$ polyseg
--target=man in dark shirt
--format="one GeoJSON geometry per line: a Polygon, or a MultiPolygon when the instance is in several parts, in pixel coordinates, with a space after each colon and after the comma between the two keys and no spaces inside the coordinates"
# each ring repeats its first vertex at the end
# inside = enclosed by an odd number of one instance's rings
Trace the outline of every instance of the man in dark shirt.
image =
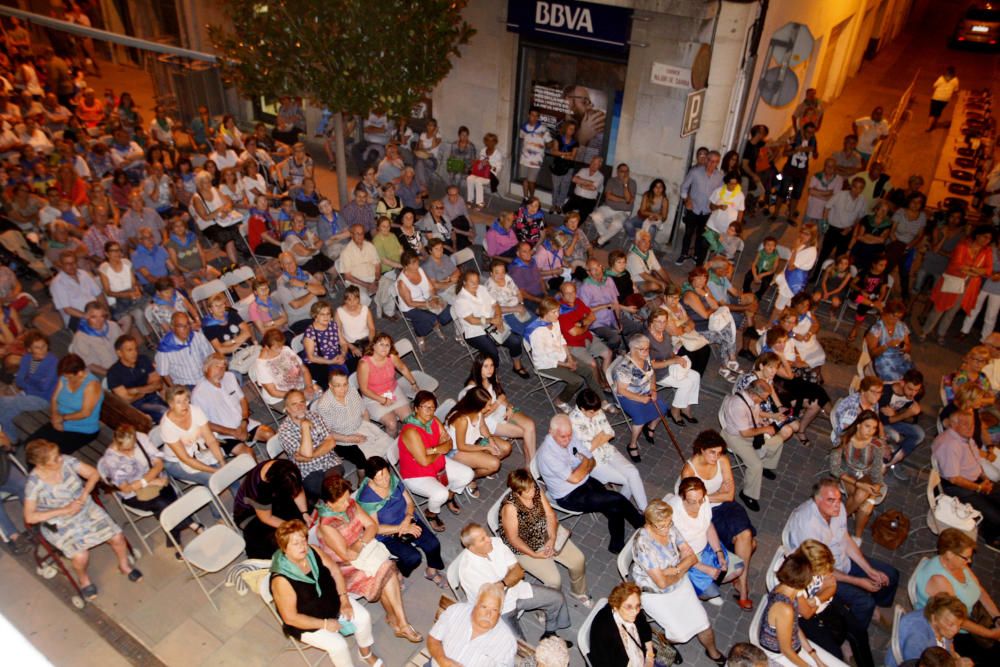
{"type": "Polygon", "coordinates": [[[923,428],[917,424],[921,409],[919,400],[923,393],[924,381],[922,373],[916,369],[909,369],[898,382],[885,383],[879,402],[880,419],[890,440],[895,442],[892,456],[888,464],[894,476],[903,481],[907,480],[908,476],[900,464],[905,457],[909,455],[924,441],[926,434],[923,428]]]}
{"type": "Polygon", "coordinates": [[[159,394],[163,384],[153,362],[148,357],[139,354],[136,340],[129,335],[123,335],[115,340],[115,349],[119,360],[109,368],[107,375],[107,385],[109,390],[139,410],[150,416],[156,424],[168,407],[159,394]]]}

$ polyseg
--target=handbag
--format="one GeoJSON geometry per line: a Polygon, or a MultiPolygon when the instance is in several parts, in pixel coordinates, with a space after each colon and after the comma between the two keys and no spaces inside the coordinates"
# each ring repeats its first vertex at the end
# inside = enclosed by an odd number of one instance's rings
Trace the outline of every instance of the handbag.
{"type": "Polygon", "coordinates": [[[943,274],[940,292],[946,294],[963,294],[965,290],[965,279],[960,277],[947,274],[943,274]]]}
{"type": "MultiPolygon", "coordinates": [[[[134,494],[137,500],[144,502],[150,501],[158,497],[165,487],[156,485],[140,487],[134,494]]],[[[140,450],[147,462],[150,469],[152,469],[152,465],[151,460],[143,445],[136,440],[135,446],[140,450]]]]}
{"type": "Polygon", "coordinates": [[[350,562],[352,566],[370,576],[375,576],[382,565],[390,559],[391,555],[386,546],[381,542],[377,540],[372,540],[363,547],[357,558],[350,562]]]}
{"type": "Polygon", "coordinates": [[[935,520],[946,526],[956,528],[963,531],[973,531],[982,519],[982,514],[970,505],[953,496],[941,495],[937,499],[933,509],[933,515],[935,520]]]}
{"type": "Polygon", "coordinates": [[[478,159],[472,163],[470,171],[471,175],[483,178],[489,178],[491,174],[491,168],[488,160],[478,159]]]}
{"type": "Polygon", "coordinates": [[[898,510],[887,510],[876,519],[871,527],[873,540],[881,546],[890,550],[894,550],[899,547],[908,535],[910,523],[908,517],[898,510]]]}
{"type": "Polygon", "coordinates": [[[678,344],[686,350],[693,352],[698,350],[709,344],[709,341],[699,332],[692,330],[674,338],[674,345],[678,344]]]}
{"type": "Polygon", "coordinates": [[[735,323],[728,307],[722,306],[712,313],[708,320],[708,327],[710,331],[721,332],[731,327],[735,334],[735,323]]]}
{"type": "Polygon", "coordinates": [[[456,157],[449,157],[446,162],[446,169],[449,174],[464,174],[466,169],[465,162],[462,158],[456,157]]]}
{"type": "Polygon", "coordinates": [[[262,347],[258,344],[251,345],[242,347],[233,352],[230,358],[229,369],[244,375],[248,374],[250,369],[256,362],[262,347]]]}

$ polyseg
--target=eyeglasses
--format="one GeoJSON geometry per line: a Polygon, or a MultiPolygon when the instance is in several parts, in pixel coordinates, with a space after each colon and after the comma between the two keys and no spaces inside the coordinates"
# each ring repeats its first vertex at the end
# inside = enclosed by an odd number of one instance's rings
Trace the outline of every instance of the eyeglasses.
{"type": "Polygon", "coordinates": [[[954,555],[960,559],[968,565],[972,564],[975,553],[974,551],[967,556],[961,555],[963,554],[955,553],[954,555]]]}

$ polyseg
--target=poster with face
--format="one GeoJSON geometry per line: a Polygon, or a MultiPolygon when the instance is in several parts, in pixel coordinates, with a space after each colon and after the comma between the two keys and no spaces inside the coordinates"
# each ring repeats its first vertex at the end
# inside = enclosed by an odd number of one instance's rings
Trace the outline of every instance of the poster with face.
{"type": "Polygon", "coordinates": [[[587,163],[592,157],[602,155],[605,138],[605,127],[607,115],[607,96],[603,91],[576,84],[564,85],[537,81],[532,83],[530,105],[540,110],[540,121],[548,127],[551,135],[555,136],[566,131],[565,121],[570,120],[575,121],[575,135],[579,145],[575,161],[587,163]]]}

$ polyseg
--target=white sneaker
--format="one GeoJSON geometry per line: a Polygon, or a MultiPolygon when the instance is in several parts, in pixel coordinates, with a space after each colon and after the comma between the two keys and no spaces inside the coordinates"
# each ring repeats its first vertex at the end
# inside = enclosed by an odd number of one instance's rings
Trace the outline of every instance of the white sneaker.
{"type": "Polygon", "coordinates": [[[719,607],[723,606],[724,602],[721,596],[717,596],[704,601],[710,604],[719,607]]]}

